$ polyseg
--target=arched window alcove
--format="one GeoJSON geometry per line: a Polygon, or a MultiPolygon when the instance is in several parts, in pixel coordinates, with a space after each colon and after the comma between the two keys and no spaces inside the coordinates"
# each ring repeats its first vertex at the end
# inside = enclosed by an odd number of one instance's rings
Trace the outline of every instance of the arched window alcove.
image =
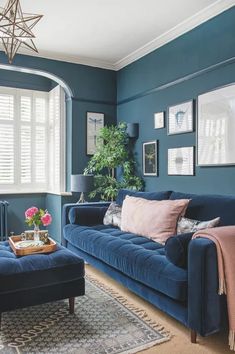
{"type": "MultiPolygon", "coordinates": [[[[63,193],[69,190],[69,177],[71,173],[71,155],[72,145],[70,137],[72,128],[72,100],[73,94],[71,89],[63,79],[52,73],[40,70],[9,65],[0,64],[0,71],[3,70],[10,74],[10,72],[21,73],[21,79],[24,75],[46,78],[49,83],[51,82],[51,87],[45,95],[40,98],[40,91],[32,90],[27,90],[27,84],[24,89],[24,83],[21,83],[20,87],[12,80],[7,85],[9,89],[9,97],[12,97],[13,106],[11,108],[14,112],[11,123],[0,119],[2,126],[2,131],[9,129],[10,124],[12,124],[12,136],[14,140],[13,155],[11,162],[14,165],[12,169],[14,171],[14,181],[12,186],[12,175],[9,185],[0,183],[0,190],[2,193],[6,192],[48,192],[63,193]],[[35,163],[33,160],[37,154],[31,153],[31,157],[28,151],[35,145],[39,144],[38,152],[43,148],[43,141],[47,141],[41,155],[47,155],[44,162],[47,176],[47,184],[41,185],[41,189],[35,178],[35,163]],[[47,121],[42,122],[35,112],[43,107],[43,98],[44,96],[47,107],[47,121]],[[28,110],[29,117],[22,118],[22,111],[28,110]],[[27,161],[23,155],[25,150],[25,156],[29,156],[27,161]],[[27,190],[27,178],[32,181],[28,184],[27,190]],[[24,173],[23,179],[20,174],[24,173]],[[26,182],[21,184],[20,180],[26,182]],[[44,129],[46,133],[43,137],[44,129]],[[25,173],[24,169],[28,169],[25,173]],[[24,159],[22,163],[21,159],[24,159]]],[[[4,85],[0,84],[1,92],[4,99],[4,85]]]]}

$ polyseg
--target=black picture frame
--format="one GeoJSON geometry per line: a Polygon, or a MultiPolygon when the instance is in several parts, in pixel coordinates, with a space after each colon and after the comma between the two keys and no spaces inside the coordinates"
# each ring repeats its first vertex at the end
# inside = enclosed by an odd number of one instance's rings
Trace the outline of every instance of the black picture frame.
{"type": "Polygon", "coordinates": [[[168,176],[195,176],[195,146],[186,146],[188,147],[183,147],[169,148],[168,151],[168,176]],[[173,158],[174,160],[175,158],[175,166],[171,166],[170,164],[173,158]],[[187,163],[188,161],[189,165],[190,166],[183,166],[183,164],[187,163]],[[177,153],[181,153],[181,154],[177,156],[177,153]],[[175,171],[172,169],[175,168],[175,171]]]}
{"type": "Polygon", "coordinates": [[[142,144],[142,161],[143,175],[146,176],[158,176],[158,140],[152,140],[154,141],[144,142],[142,144]]]}

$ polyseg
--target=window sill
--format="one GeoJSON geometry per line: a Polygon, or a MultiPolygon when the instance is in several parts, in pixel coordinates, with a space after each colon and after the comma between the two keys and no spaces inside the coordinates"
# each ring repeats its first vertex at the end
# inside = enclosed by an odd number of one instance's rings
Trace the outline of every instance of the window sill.
{"type": "Polygon", "coordinates": [[[72,196],[72,193],[70,192],[53,192],[37,191],[33,192],[25,191],[0,191],[0,196],[5,195],[23,195],[27,194],[31,195],[36,194],[49,194],[61,196],[72,196]]]}
{"type": "Polygon", "coordinates": [[[45,192],[45,194],[49,194],[63,196],[72,196],[72,192],[55,192],[47,191],[49,192],[45,192]]]}

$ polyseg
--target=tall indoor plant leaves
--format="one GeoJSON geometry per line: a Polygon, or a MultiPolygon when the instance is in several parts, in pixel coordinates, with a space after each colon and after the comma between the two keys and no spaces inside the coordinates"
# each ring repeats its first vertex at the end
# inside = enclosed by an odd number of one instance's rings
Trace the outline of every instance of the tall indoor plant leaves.
{"type": "Polygon", "coordinates": [[[128,136],[126,132],[126,123],[121,122],[116,126],[106,126],[100,130],[100,134],[98,140],[97,152],[92,157],[89,162],[87,167],[84,171],[84,173],[91,173],[95,175],[95,189],[90,193],[90,197],[95,198],[98,194],[102,200],[113,200],[115,199],[120,188],[126,188],[136,190],[141,190],[143,187],[143,180],[139,177],[135,175],[135,162],[130,150],[128,136]],[[116,177],[116,168],[121,168],[122,172],[122,176],[119,181],[116,177]]]}

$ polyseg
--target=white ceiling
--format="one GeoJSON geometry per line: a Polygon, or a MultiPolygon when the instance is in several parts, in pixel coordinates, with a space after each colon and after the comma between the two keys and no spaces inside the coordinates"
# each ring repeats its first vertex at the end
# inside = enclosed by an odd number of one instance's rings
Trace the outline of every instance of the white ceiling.
{"type": "MultiPolygon", "coordinates": [[[[157,48],[228,8],[235,5],[235,0],[65,0],[21,0],[23,12],[43,14],[43,18],[37,25],[34,30],[36,37],[35,43],[39,50],[39,56],[102,67],[117,70],[157,48]]],[[[1,7],[5,4],[6,0],[0,0],[1,7]]]]}

